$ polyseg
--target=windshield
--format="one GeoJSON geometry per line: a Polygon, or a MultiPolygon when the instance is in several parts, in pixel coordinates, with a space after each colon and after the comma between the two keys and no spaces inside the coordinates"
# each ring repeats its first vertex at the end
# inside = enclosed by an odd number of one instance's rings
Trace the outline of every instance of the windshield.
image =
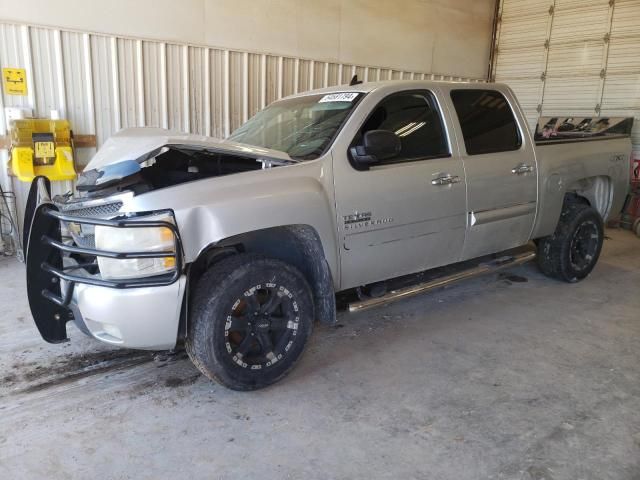
{"type": "Polygon", "coordinates": [[[363,95],[356,92],[335,93],[311,95],[283,100],[272,104],[257,114],[233,133],[228,140],[285,152],[293,158],[306,160],[317,158],[324,153],[352,110],[363,95]]]}

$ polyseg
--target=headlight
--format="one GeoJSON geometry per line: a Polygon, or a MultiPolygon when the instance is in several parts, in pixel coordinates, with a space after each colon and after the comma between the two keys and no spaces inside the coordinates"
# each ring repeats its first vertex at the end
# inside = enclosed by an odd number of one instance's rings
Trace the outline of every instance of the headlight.
{"type": "MultiPolygon", "coordinates": [[[[172,231],[166,227],[117,227],[95,226],[95,241],[96,249],[115,252],[165,252],[169,251],[175,253],[175,239],[172,231]]],[[[97,256],[97,260],[101,276],[105,279],[127,279],[154,276],[172,271],[176,266],[175,257],[127,259],[115,259],[97,256]]],[[[160,217],[146,218],[145,220],[156,220],[174,223],[173,218],[169,216],[164,215],[160,217]]]]}

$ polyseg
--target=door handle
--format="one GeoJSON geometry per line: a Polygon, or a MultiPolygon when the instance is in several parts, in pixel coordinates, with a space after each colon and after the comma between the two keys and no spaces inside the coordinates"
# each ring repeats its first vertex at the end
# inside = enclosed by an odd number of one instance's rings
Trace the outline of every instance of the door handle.
{"type": "Polygon", "coordinates": [[[459,176],[457,176],[449,174],[446,174],[436,178],[431,181],[432,185],[438,185],[438,186],[454,184],[454,183],[458,183],[461,181],[459,176]]]}
{"type": "Polygon", "coordinates": [[[522,163],[514,167],[511,171],[511,173],[516,175],[520,175],[528,173],[533,172],[533,168],[531,165],[527,165],[527,164],[522,163]]]}

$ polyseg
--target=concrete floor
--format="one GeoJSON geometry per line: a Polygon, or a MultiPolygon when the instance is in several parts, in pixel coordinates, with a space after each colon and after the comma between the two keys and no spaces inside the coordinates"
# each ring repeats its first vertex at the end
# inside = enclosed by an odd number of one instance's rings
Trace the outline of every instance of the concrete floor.
{"type": "Polygon", "coordinates": [[[603,257],[591,277],[576,286],[545,279],[532,264],[508,272],[524,278],[494,275],[367,313],[339,316],[339,328],[317,328],[302,363],[283,383],[255,393],[234,393],[208,381],[181,355],[170,356],[109,349],[85,337],[70,324],[71,343],[50,346],[40,339],[29,315],[25,295],[23,266],[14,260],[0,259],[0,478],[97,478],[120,479],[160,478],[425,479],[640,479],[640,240],[626,231],[609,231],[603,257]]]}

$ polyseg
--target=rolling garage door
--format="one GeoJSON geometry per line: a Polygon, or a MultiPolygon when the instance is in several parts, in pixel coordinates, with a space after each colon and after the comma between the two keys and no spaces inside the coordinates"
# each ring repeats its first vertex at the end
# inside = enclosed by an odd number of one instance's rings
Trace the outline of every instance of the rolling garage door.
{"type": "Polygon", "coordinates": [[[640,17],[640,0],[501,0],[493,72],[493,79],[511,86],[521,101],[530,125],[535,127],[538,116],[570,115],[581,116],[635,116],[633,139],[635,157],[640,156],[640,30],[637,25],[640,17]]]}

